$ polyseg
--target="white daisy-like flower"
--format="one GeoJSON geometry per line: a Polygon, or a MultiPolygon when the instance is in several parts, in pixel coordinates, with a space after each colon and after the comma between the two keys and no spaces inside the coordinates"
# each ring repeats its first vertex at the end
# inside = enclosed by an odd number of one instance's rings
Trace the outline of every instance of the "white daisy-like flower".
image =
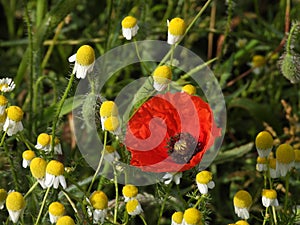
{"type": "MultiPolygon", "coordinates": [[[[53,147],[54,153],[56,153],[62,155],[62,149],[60,141],[57,137],[55,137],[54,144],[54,149],[53,147]]],[[[50,135],[50,146],[52,146],[52,135],[50,135]]]]}
{"type": "Polygon", "coordinates": [[[47,165],[46,170],[45,181],[45,185],[48,187],[52,187],[53,185],[53,188],[57,189],[60,183],[64,190],[67,187],[65,178],[63,174],[64,174],[64,165],[60,162],[56,160],[51,160],[47,165]]]}
{"type": "Polygon", "coordinates": [[[101,120],[101,124],[102,130],[105,130],[104,125],[105,120],[108,118],[113,116],[116,117],[118,116],[118,108],[114,101],[105,101],[101,104],[99,112],[101,120]]]}
{"type": "Polygon", "coordinates": [[[46,170],[47,162],[42,158],[36,157],[32,159],[30,163],[30,170],[33,177],[36,178],[39,183],[42,187],[44,189],[48,188],[47,187],[45,184],[45,180],[46,170]]]}
{"type": "Polygon", "coordinates": [[[14,191],[12,191],[7,195],[6,202],[6,207],[9,213],[9,216],[13,223],[17,223],[20,217],[23,213],[25,206],[25,200],[22,194],[18,192],[14,191]]]}
{"type": "Polygon", "coordinates": [[[6,109],[7,117],[5,122],[3,126],[3,130],[6,131],[8,136],[11,136],[23,130],[23,125],[21,121],[23,118],[23,114],[24,114],[21,108],[17,106],[11,106],[6,109]]]}
{"type": "Polygon", "coordinates": [[[154,70],[153,74],[153,78],[154,82],[153,81],[153,86],[156,91],[161,91],[165,89],[171,81],[172,77],[172,72],[170,67],[166,65],[162,65],[164,66],[159,66],[154,70]]]}
{"type": "Polygon", "coordinates": [[[247,191],[243,190],[239,190],[235,195],[233,199],[233,201],[235,212],[237,215],[239,217],[243,219],[248,219],[249,217],[249,209],[252,203],[252,198],[250,194],[247,191]]]}
{"type": "Polygon", "coordinates": [[[190,95],[195,95],[196,93],[196,87],[190,84],[186,84],[188,85],[183,86],[181,92],[184,93],[184,92],[190,95]]]}
{"type": "Polygon", "coordinates": [[[181,39],[184,34],[186,30],[186,25],[183,19],[179,18],[175,18],[171,20],[172,21],[167,20],[168,31],[168,35],[167,42],[168,44],[172,45],[176,43],[181,39]]]}
{"type": "Polygon", "coordinates": [[[287,172],[294,166],[295,157],[295,153],[293,148],[291,145],[287,144],[283,144],[279,145],[276,151],[276,161],[277,159],[276,165],[276,169],[281,176],[286,176],[287,172]]]}
{"type": "Polygon", "coordinates": [[[168,185],[169,184],[173,181],[174,181],[176,185],[180,184],[180,180],[182,177],[182,172],[175,173],[171,173],[167,172],[162,178],[162,182],[163,180],[164,184],[168,185]]]}
{"type": "Polygon", "coordinates": [[[173,213],[172,218],[171,225],[182,225],[183,216],[183,212],[179,212],[181,211],[173,213]]]}
{"type": "Polygon", "coordinates": [[[103,191],[96,191],[94,192],[93,192],[88,200],[91,206],[88,210],[93,217],[93,223],[97,224],[100,222],[101,224],[104,223],[105,217],[106,219],[108,204],[108,199],[106,195],[103,191]]]}
{"type": "Polygon", "coordinates": [[[50,221],[52,225],[53,224],[56,223],[59,218],[65,215],[66,211],[64,205],[59,202],[52,202],[49,206],[48,208],[50,221]]]}
{"type": "Polygon", "coordinates": [[[268,161],[267,158],[263,158],[258,156],[257,158],[256,169],[256,170],[260,172],[267,171],[268,169],[268,163],[267,165],[268,161]]]}
{"type": "Polygon", "coordinates": [[[0,95],[0,115],[2,115],[6,112],[5,111],[8,101],[6,97],[2,95],[0,95]]]}
{"type": "Polygon", "coordinates": [[[201,212],[198,209],[194,208],[190,208],[184,211],[183,218],[182,225],[201,225],[203,224],[202,221],[203,216],[201,212]]]}
{"type": "Polygon", "coordinates": [[[125,202],[128,202],[130,200],[135,199],[138,193],[138,188],[136,186],[131,184],[129,184],[125,185],[122,189],[122,193],[125,199],[125,202]]]}
{"type": "Polygon", "coordinates": [[[95,54],[94,50],[91,46],[87,45],[83,45],[78,49],[77,53],[69,57],[68,61],[71,62],[75,62],[75,64],[73,70],[73,74],[76,74],[76,77],[79,79],[84,79],[88,73],[92,72],[94,67],[95,61],[95,54]]]}
{"type": "Polygon", "coordinates": [[[279,204],[277,198],[277,192],[275,190],[271,189],[263,189],[262,194],[262,203],[264,207],[275,206],[275,207],[279,206],[279,204]]]}
{"type": "Polygon", "coordinates": [[[32,160],[32,159],[36,157],[35,152],[31,150],[27,150],[23,152],[22,155],[23,160],[22,163],[23,168],[25,168],[29,167],[32,160]]]}
{"type": "Polygon", "coordinates": [[[4,124],[6,120],[7,116],[6,111],[5,113],[5,110],[3,114],[0,114],[0,131],[4,130],[3,129],[4,124]]]}
{"type": "Polygon", "coordinates": [[[3,92],[10,92],[14,90],[15,86],[15,85],[14,81],[10,78],[2,78],[4,79],[0,79],[0,91],[3,92]]]}
{"type": "Polygon", "coordinates": [[[4,189],[0,189],[0,210],[4,208],[4,206],[7,196],[7,191],[4,189]]]}
{"type": "Polygon", "coordinates": [[[40,135],[39,133],[37,140],[37,144],[35,146],[36,149],[43,150],[46,152],[49,152],[50,151],[50,147],[51,139],[50,135],[49,135],[45,133],[41,133],[40,135]]]}
{"type": "Polygon", "coordinates": [[[212,179],[212,173],[208,171],[204,170],[204,171],[199,172],[196,177],[196,180],[197,186],[201,194],[206,194],[208,193],[208,189],[213,189],[215,186],[215,184],[213,180],[212,179]]]}
{"type": "Polygon", "coordinates": [[[118,161],[120,159],[120,155],[119,154],[113,146],[107,145],[105,146],[104,159],[109,162],[118,161]]]}
{"type": "Polygon", "coordinates": [[[270,158],[269,161],[269,167],[270,177],[274,179],[275,178],[281,177],[280,176],[279,172],[276,168],[277,160],[274,158],[270,158]]]}
{"type": "Polygon", "coordinates": [[[122,27],[122,35],[128,40],[130,40],[136,35],[139,28],[137,24],[137,20],[136,18],[131,16],[128,16],[124,18],[121,23],[122,27]]]}
{"type": "Polygon", "coordinates": [[[104,122],[104,130],[106,130],[117,136],[121,134],[121,129],[119,121],[119,118],[115,116],[110,116],[112,117],[108,117],[104,122]]]}
{"type": "Polygon", "coordinates": [[[268,157],[272,149],[273,145],[273,138],[269,132],[267,131],[262,131],[256,136],[255,143],[256,148],[259,155],[259,157],[264,158],[268,157]]]}
{"type": "Polygon", "coordinates": [[[129,200],[126,204],[126,210],[129,215],[133,216],[141,214],[143,211],[143,210],[138,200],[136,199],[133,199],[129,200]]]}

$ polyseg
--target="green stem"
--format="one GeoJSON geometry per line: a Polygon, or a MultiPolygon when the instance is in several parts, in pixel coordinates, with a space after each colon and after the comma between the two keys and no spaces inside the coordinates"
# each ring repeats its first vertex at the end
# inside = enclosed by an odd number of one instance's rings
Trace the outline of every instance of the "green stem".
{"type": "Polygon", "coordinates": [[[3,144],[7,133],[7,131],[5,131],[1,139],[0,148],[3,144]]]}
{"type": "Polygon", "coordinates": [[[89,195],[92,188],[93,184],[94,183],[99,172],[104,158],[106,144],[107,142],[107,132],[105,129],[104,134],[104,140],[102,152],[101,157],[99,161],[98,166],[95,172],[90,185],[87,192],[87,195],[89,195]]]}
{"type": "Polygon", "coordinates": [[[36,181],[27,192],[24,196],[25,199],[35,188],[39,183],[40,182],[36,181]]]}
{"type": "Polygon", "coordinates": [[[133,39],[134,43],[137,56],[139,60],[139,61],[144,69],[145,69],[146,73],[151,74],[151,70],[146,66],[142,60],[141,56],[140,56],[138,47],[137,42],[135,36],[133,39]]]}
{"type": "Polygon", "coordinates": [[[59,103],[58,106],[55,117],[53,121],[52,132],[52,136],[51,151],[53,154],[55,142],[55,136],[57,123],[59,119],[61,110],[71,88],[74,80],[75,75],[76,74],[72,73],[69,80],[67,87],[64,93],[62,98],[59,103]]]}
{"type": "Polygon", "coordinates": [[[75,213],[78,214],[78,211],[75,205],[75,204],[71,199],[68,194],[65,190],[61,190],[63,191],[63,193],[69,202],[75,213]]]}
{"type": "Polygon", "coordinates": [[[165,195],[161,206],[158,220],[157,225],[160,225],[161,220],[165,205],[167,200],[169,196],[170,191],[172,186],[172,181],[170,185],[168,185],[167,193],[165,195]]]}
{"type": "Polygon", "coordinates": [[[263,223],[262,225],[265,225],[268,220],[268,211],[269,207],[267,207],[265,211],[265,213],[263,223]]]}
{"type": "Polygon", "coordinates": [[[47,189],[45,194],[43,200],[39,213],[37,219],[35,223],[35,225],[39,224],[39,221],[41,217],[43,209],[45,205],[47,197],[49,193],[51,187],[47,187],[49,188],[47,189]]]}
{"type": "Polygon", "coordinates": [[[277,225],[277,221],[276,212],[275,206],[272,206],[272,212],[273,216],[274,224],[277,225]]]}
{"type": "Polygon", "coordinates": [[[7,147],[6,143],[5,142],[4,147],[5,153],[7,158],[8,158],[10,166],[11,172],[13,177],[15,189],[18,190],[19,190],[18,178],[17,177],[16,169],[15,169],[13,157],[10,156],[10,153],[7,147]]]}
{"type": "Polygon", "coordinates": [[[291,54],[291,46],[293,33],[294,33],[298,25],[299,27],[299,24],[298,23],[294,23],[289,33],[286,45],[286,50],[287,54],[291,54]]]}
{"type": "Polygon", "coordinates": [[[200,203],[205,199],[206,194],[202,194],[199,199],[198,199],[196,203],[193,207],[193,208],[197,208],[200,203]]]}
{"type": "Polygon", "coordinates": [[[147,225],[147,223],[144,218],[140,213],[139,216],[143,222],[144,225],[147,225]]]}
{"type": "Polygon", "coordinates": [[[117,172],[114,165],[113,166],[114,173],[114,177],[115,193],[116,191],[115,197],[115,201],[114,216],[114,223],[115,225],[117,221],[118,207],[119,194],[118,187],[117,172]]]}
{"type": "Polygon", "coordinates": [[[285,192],[284,207],[284,214],[288,213],[287,212],[288,203],[289,195],[289,184],[290,172],[288,172],[285,178],[285,190],[286,188],[285,192]]]}

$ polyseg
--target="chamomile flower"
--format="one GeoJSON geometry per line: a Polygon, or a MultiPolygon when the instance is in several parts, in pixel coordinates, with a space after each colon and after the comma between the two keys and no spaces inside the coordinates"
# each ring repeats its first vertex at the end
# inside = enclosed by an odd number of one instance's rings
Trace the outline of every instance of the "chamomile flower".
{"type": "Polygon", "coordinates": [[[186,25],[183,19],[179,18],[173,18],[170,22],[168,19],[167,23],[168,27],[168,34],[167,43],[171,45],[175,44],[176,43],[181,39],[184,34],[186,30],[186,25]]]}
{"type": "Polygon", "coordinates": [[[8,136],[11,136],[23,130],[23,125],[21,121],[23,118],[23,114],[24,114],[21,108],[17,106],[11,106],[6,109],[7,117],[3,127],[3,130],[6,131],[8,136]]]}
{"type": "Polygon", "coordinates": [[[278,206],[279,204],[277,198],[277,192],[275,190],[271,189],[263,189],[262,194],[262,203],[264,207],[274,206],[278,206]]]}
{"type": "Polygon", "coordinates": [[[2,95],[0,95],[0,115],[3,115],[5,111],[8,101],[6,97],[2,95]]]}
{"type": "Polygon", "coordinates": [[[181,92],[184,92],[190,95],[195,95],[196,94],[196,90],[195,86],[191,85],[192,84],[188,84],[184,86],[183,85],[181,92]]]}
{"type": "Polygon", "coordinates": [[[122,190],[122,193],[125,199],[125,202],[128,202],[130,200],[135,199],[138,193],[138,188],[134,185],[128,184],[124,186],[122,190]]]}
{"type": "Polygon", "coordinates": [[[131,16],[128,16],[124,18],[121,23],[122,27],[122,33],[124,37],[128,40],[130,40],[136,35],[139,28],[137,24],[137,20],[136,18],[131,16]]]}
{"type": "Polygon", "coordinates": [[[268,163],[267,158],[259,157],[259,156],[257,157],[256,170],[260,172],[265,171],[267,171],[268,168],[267,161],[268,163]]]}
{"type": "Polygon", "coordinates": [[[270,158],[269,161],[269,167],[270,177],[274,179],[274,178],[278,178],[280,176],[279,173],[279,172],[276,168],[276,163],[277,165],[276,161],[278,161],[274,158],[270,158]]]}
{"type": "Polygon", "coordinates": [[[243,219],[248,219],[249,217],[249,209],[252,203],[252,198],[250,194],[247,191],[243,190],[239,190],[235,195],[233,199],[234,209],[235,207],[235,212],[237,215],[237,216],[242,218],[243,219]]]}
{"type": "Polygon", "coordinates": [[[23,160],[22,163],[23,168],[28,168],[26,167],[30,166],[31,160],[36,157],[35,152],[31,150],[27,150],[23,152],[22,155],[23,160]]]}
{"type": "Polygon", "coordinates": [[[296,169],[300,169],[300,150],[296,149],[294,150],[295,156],[295,160],[294,165],[296,169]]]}
{"type": "Polygon", "coordinates": [[[65,215],[66,211],[64,205],[59,202],[52,202],[49,206],[48,208],[50,221],[52,224],[56,223],[59,218],[65,215]]]}
{"type": "Polygon", "coordinates": [[[15,85],[14,81],[10,78],[2,78],[4,79],[0,79],[0,91],[3,92],[10,92],[14,90],[15,86],[15,85]]]}
{"type": "Polygon", "coordinates": [[[118,135],[122,132],[121,131],[120,125],[118,117],[114,116],[110,116],[112,117],[108,117],[104,122],[104,129],[114,134],[114,135],[118,135]]]}
{"type": "Polygon", "coordinates": [[[196,182],[199,190],[201,194],[206,194],[208,193],[208,189],[211,189],[215,187],[215,184],[213,180],[212,179],[212,173],[208,171],[204,170],[204,171],[199,172],[196,177],[196,182]]]}
{"type": "Polygon", "coordinates": [[[69,216],[63,216],[61,217],[57,220],[56,225],[75,225],[75,223],[73,219],[69,216]]]}
{"type": "Polygon", "coordinates": [[[178,172],[172,173],[167,172],[162,178],[162,179],[164,183],[164,184],[168,185],[169,184],[173,181],[174,181],[176,185],[180,184],[180,180],[182,177],[182,172],[178,172]]]}
{"type": "Polygon", "coordinates": [[[272,149],[273,145],[273,138],[269,132],[267,131],[262,131],[256,136],[255,143],[257,151],[260,157],[263,158],[268,157],[272,149]]]}
{"type": "Polygon", "coordinates": [[[246,221],[244,220],[240,220],[236,222],[235,225],[248,225],[250,224],[246,221]]]}
{"type": "Polygon", "coordinates": [[[4,124],[6,120],[7,116],[6,112],[4,110],[4,113],[0,115],[0,131],[4,130],[3,129],[4,124]]]}
{"type": "Polygon", "coordinates": [[[45,180],[46,170],[47,162],[42,158],[36,157],[31,160],[30,166],[30,170],[33,177],[36,178],[39,183],[42,187],[43,189],[47,188],[45,184],[45,180]]]}
{"type": "Polygon", "coordinates": [[[114,101],[105,101],[101,104],[99,112],[100,114],[102,130],[104,130],[104,123],[106,119],[112,116],[118,116],[118,108],[114,101]]]}
{"type": "Polygon", "coordinates": [[[7,191],[4,189],[0,189],[0,210],[4,208],[4,206],[7,196],[7,191]]]}
{"type": "Polygon", "coordinates": [[[64,165],[60,162],[56,160],[52,160],[47,164],[46,171],[45,180],[45,184],[47,187],[51,187],[52,186],[56,189],[58,188],[59,184],[65,189],[67,185],[66,186],[66,181],[64,175],[64,165]]]}
{"type": "Polygon", "coordinates": [[[253,69],[254,67],[253,72],[253,73],[258,74],[262,71],[263,68],[266,64],[266,60],[264,56],[260,55],[254,55],[252,59],[252,63],[251,61],[250,65],[253,69]]]}
{"type": "Polygon", "coordinates": [[[10,219],[14,222],[12,223],[17,223],[24,210],[25,206],[25,201],[23,195],[20,193],[15,191],[8,193],[6,200],[6,207],[9,213],[10,219]]]}
{"type": "Polygon", "coordinates": [[[92,193],[89,199],[90,203],[93,208],[92,216],[93,214],[93,222],[95,223],[99,223],[100,221],[101,225],[104,221],[107,214],[108,203],[108,199],[105,193],[101,191],[96,191],[92,193]]]}
{"type": "Polygon", "coordinates": [[[183,216],[183,212],[176,212],[174,213],[173,213],[172,217],[172,221],[171,225],[180,225],[182,224],[183,216]]]}
{"type": "Polygon", "coordinates": [[[202,214],[198,209],[194,208],[190,208],[186,210],[185,211],[183,215],[183,220],[182,225],[203,225],[202,220],[202,214]]]}
{"type": "Polygon", "coordinates": [[[51,151],[50,150],[51,136],[46,133],[41,133],[40,135],[39,133],[37,140],[37,144],[35,146],[36,149],[43,150],[47,152],[51,151]]]}
{"type": "MultiPolygon", "coordinates": [[[[53,149],[55,153],[62,155],[62,150],[61,146],[60,141],[56,136],[54,142],[54,147],[53,149]]],[[[52,135],[50,135],[50,144],[52,147],[51,143],[52,145],[52,135]]]]}
{"type": "Polygon", "coordinates": [[[126,204],[126,210],[129,215],[133,216],[141,214],[143,211],[141,206],[138,200],[136,199],[133,199],[129,200],[126,204]]]}
{"type": "Polygon", "coordinates": [[[120,156],[114,147],[109,145],[107,145],[105,146],[104,159],[109,162],[118,161],[120,158],[120,156]]]}
{"type": "Polygon", "coordinates": [[[154,81],[153,86],[156,91],[161,91],[165,89],[171,81],[172,77],[172,72],[170,67],[166,65],[164,65],[156,68],[153,73],[153,79],[154,81]]]}
{"type": "Polygon", "coordinates": [[[69,57],[68,61],[71,62],[75,62],[74,68],[72,73],[75,74],[78,79],[84,79],[88,73],[92,72],[95,62],[95,54],[94,50],[91,46],[87,45],[83,45],[78,49],[77,53],[69,57]]]}
{"type": "Polygon", "coordinates": [[[276,159],[277,161],[276,168],[278,172],[281,176],[286,176],[287,172],[293,167],[295,159],[295,154],[294,150],[292,146],[288,144],[283,144],[279,145],[276,151],[276,159]]]}

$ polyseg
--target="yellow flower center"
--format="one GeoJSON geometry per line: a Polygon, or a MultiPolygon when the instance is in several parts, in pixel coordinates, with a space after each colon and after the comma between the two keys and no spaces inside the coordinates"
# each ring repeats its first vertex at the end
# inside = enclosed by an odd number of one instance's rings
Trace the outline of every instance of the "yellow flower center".
{"type": "Polygon", "coordinates": [[[47,173],[57,176],[63,175],[64,171],[64,165],[60,162],[56,160],[52,160],[47,164],[46,171],[47,173]]]}
{"type": "Polygon", "coordinates": [[[276,199],[277,197],[277,192],[275,190],[271,189],[263,189],[262,193],[262,197],[263,196],[269,199],[276,199]]]}
{"type": "Polygon", "coordinates": [[[233,200],[234,204],[234,206],[241,208],[249,208],[251,206],[252,202],[252,198],[250,194],[246,191],[245,190],[242,190],[238,191],[235,195],[233,200]]]}
{"type": "Polygon", "coordinates": [[[182,91],[183,91],[190,95],[195,95],[196,93],[196,89],[193,85],[189,84],[185,85],[183,88],[182,86],[182,91]]]}
{"type": "Polygon", "coordinates": [[[36,158],[35,152],[31,150],[27,150],[22,153],[22,158],[26,160],[32,160],[35,156],[36,158]]]}
{"type": "Polygon", "coordinates": [[[65,213],[65,209],[64,205],[59,202],[52,202],[49,206],[49,213],[53,215],[54,216],[63,216],[65,213]]]}
{"type": "Polygon", "coordinates": [[[33,158],[30,164],[30,170],[34,178],[35,177],[37,179],[43,178],[45,175],[47,163],[43,158],[41,158],[35,157],[37,158],[33,158]]]}
{"type": "Polygon", "coordinates": [[[105,149],[106,153],[111,153],[115,152],[115,148],[112,146],[109,145],[105,146],[105,149]]]}
{"type": "Polygon", "coordinates": [[[38,136],[37,141],[40,145],[45,146],[49,144],[50,144],[50,135],[49,135],[45,133],[42,133],[38,136]]]}
{"type": "Polygon", "coordinates": [[[263,131],[259,133],[256,137],[255,143],[257,148],[260,150],[267,150],[271,148],[272,148],[273,144],[273,139],[270,133],[266,131],[263,131]]]}
{"type": "Polygon", "coordinates": [[[5,88],[9,87],[7,83],[3,84],[0,84],[0,90],[4,87],[5,88]]]}
{"type": "Polygon", "coordinates": [[[168,26],[169,32],[173,35],[177,35],[175,36],[182,35],[184,34],[186,29],[186,25],[183,19],[179,18],[175,18],[171,20],[169,24],[169,28],[168,26]]]}
{"type": "Polygon", "coordinates": [[[116,105],[113,101],[105,101],[101,104],[100,111],[100,116],[102,117],[117,116],[118,114],[118,109],[116,105]]]}
{"type": "Polygon", "coordinates": [[[122,192],[124,196],[129,198],[137,196],[138,192],[138,188],[136,186],[129,184],[128,184],[124,186],[122,190],[122,192]]]}
{"type": "Polygon", "coordinates": [[[113,132],[114,131],[116,131],[120,124],[119,125],[119,121],[117,117],[113,116],[112,116],[108,118],[107,118],[104,123],[104,126],[105,130],[113,132]]]}
{"type": "Polygon", "coordinates": [[[261,55],[255,55],[254,57],[253,55],[252,62],[252,66],[255,67],[261,67],[265,65],[266,63],[265,57],[261,55]]]}
{"type": "Polygon", "coordinates": [[[123,28],[134,28],[132,27],[136,26],[137,22],[137,19],[131,16],[129,16],[125,17],[122,21],[121,24],[123,28]]]}
{"type": "Polygon", "coordinates": [[[1,95],[0,96],[0,106],[5,106],[8,102],[7,98],[5,96],[1,95]]]}
{"type": "Polygon", "coordinates": [[[267,158],[263,157],[257,157],[257,163],[260,164],[267,164],[267,158]]]}
{"type": "Polygon", "coordinates": [[[74,221],[71,217],[67,216],[63,216],[61,217],[57,220],[56,225],[75,225],[75,222],[74,221]]]}
{"type": "Polygon", "coordinates": [[[296,149],[294,150],[295,158],[295,162],[300,162],[300,150],[296,149]]]}
{"type": "Polygon", "coordinates": [[[269,167],[273,169],[276,169],[276,159],[275,158],[271,158],[270,160],[269,158],[269,167]]]}
{"type": "Polygon", "coordinates": [[[240,220],[235,223],[237,225],[249,225],[249,223],[243,220],[240,220]]]}
{"type": "Polygon", "coordinates": [[[0,123],[4,123],[6,119],[7,115],[5,111],[1,116],[0,114],[0,123]]]}
{"type": "Polygon", "coordinates": [[[295,154],[294,150],[292,146],[288,144],[282,144],[280,145],[279,145],[276,151],[276,155],[277,161],[281,163],[288,164],[294,161],[295,159],[295,154]]]}
{"type": "Polygon", "coordinates": [[[95,191],[90,197],[90,201],[93,207],[93,208],[101,210],[106,209],[108,206],[108,199],[105,193],[101,191],[95,191]]]}
{"type": "Polygon", "coordinates": [[[169,82],[171,80],[172,76],[172,72],[170,67],[165,65],[161,66],[160,66],[155,69],[153,73],[153,77],[154,81],[155,81],[160,84],[165,84],[169,82]]]}
{"type": "Polygon", "coordinates": [[[128,213],[131,213],[135,211],[139,204],[138,200],[137,199],[133,199],[129,201],[128,201],[126,205],[126,209],[128,213]]]}
{"type": "Polygon", "coordinates": [[[212,179],[212,173],[208,171],[202,171],[198,173],[196,177],[196,181],[199,183],[204,184],[208,184],[212,179]]]}
{"type": "Polygon", "coordinates": [[[88,45],[82,45],[78,50],[76,54],[76,62],[81,65],[84,66],[88,66],[92,64],[95,60],[95,56],[94,49],[88,45]]]}
{"type": "Polygon", "coordinates": [[[199,225],[203,223],[201,223],[202,217],[202,213],[198,210],[194,208],[190,208],[186,210],[185,211],[183,217],[186,223],[188,224],[195,225],[199,225]]]}
{"type": "Polygon", "coordinates": [[[22,120],[24,112],[23,114],[23,112],[21,108],[17,106],[11,106],[7,108],[7,117],[16,122],[18,122],[22,120]]]}
{"type": "Polygon", "coordinates": [[[21,193],[17,192],[12,192],[10,193],[9,193],[6,199],[6,205],[7,209],[13,211],[17,211],[23,209],[25,206],[25,202],[24,198],[21,193]]]}
{"type": "Polygon", "coordinates": [[[7,196],[7,193],[5,189],[0,189],[0,202],[6,201],[5,200],[7,196]]]}
{"type": "Polygon", "coordinates": [[[172,217],[172,221],[173,221],[178,224],[181,224],[183,219],[183,213],[181,212],[177,212],[173,213],[172,217]]]}

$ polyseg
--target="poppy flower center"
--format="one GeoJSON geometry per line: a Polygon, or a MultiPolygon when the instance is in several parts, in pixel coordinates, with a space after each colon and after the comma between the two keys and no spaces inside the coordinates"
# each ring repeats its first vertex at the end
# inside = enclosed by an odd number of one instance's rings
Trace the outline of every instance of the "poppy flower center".
{"type": "Polygon", "coordinates": [[[187,133],[179,133],[174,136],[171,137],[168,143],[168,152],[172,159],[177,163],[181,164],[185,164],[189,162],[190,160],[194,155],[202,150],[202,145],[201,143],[196,141],[194,137],[191,134],[187,133]]]}

